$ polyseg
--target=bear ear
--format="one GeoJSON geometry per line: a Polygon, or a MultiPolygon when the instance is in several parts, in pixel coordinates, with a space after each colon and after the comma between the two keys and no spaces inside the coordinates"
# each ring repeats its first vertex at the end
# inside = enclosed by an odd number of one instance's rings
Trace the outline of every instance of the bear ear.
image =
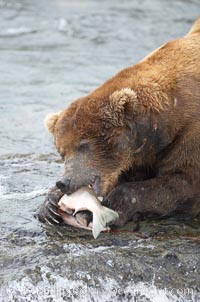
{"type": "Polygon", "coordinates": [[[110,111],[109,109],[110,117],[109,116],[110,120],[111,120],[113,125],[118,126],[122,126],[124,122],[124,119],[126,112],[130,112],[135,113],[138,111],[139,105],[137,96],[135,92],[130,88],[122,88],[124,89],[114,91],[109,97],[109,103],[110,111]]]}
{"type": "Polygon", "coordinates": [[[123,88],[123,89],[115,91],[110,95],[110,99],[111,105],[115,111],[119,112],[124,111],[126,104],[128,107],[128,105],[132,107],[132,108],[136,108],[138,105],[138,100],[135,91],[130,88],[123,88]]]}
{"type": "Polygon", "coordinates": [[[60,115],[61,115],[62,111],[58,111],[60,112],[52,113],[48,114],[45,119],[44,122],[44,124],[47,130],[52,134],[54,134],[56,124],[60,115]]]}

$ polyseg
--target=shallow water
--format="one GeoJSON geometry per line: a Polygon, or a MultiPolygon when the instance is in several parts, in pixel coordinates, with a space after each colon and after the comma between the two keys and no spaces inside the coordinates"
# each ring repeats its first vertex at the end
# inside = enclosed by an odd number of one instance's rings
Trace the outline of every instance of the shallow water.
{"type": "Polygon", "coordinates": [[[136,1],[120,0],[95,1],[39,0],[32,1],[20,0],[0,0],[0,114],[0,238],[1,243],[0,254],[0,301],[132,301],[144,302],[187,301],[200,301],[200,251],[199,238],[200,224],[199,220],[186,223],[171,220],[142,222],[138,232],[133,233],[131,223],[124,230],[103,234],[95,241],[87,231],[77,231],[70,228],[50,227],[41,225],[33,216],[39,204],[43,202],[45,195],[62,172],[62,164],[54,148],[52,138],[44,131],[43,120],[47,113],[67,107],[73,99],[85,94],[124,67],[136,62],[152,50],[168,40],[182,35],[188,31],[193,21],[200,14],[200,2],[196,0],[191,1],[165,0],[140,0],[136,1]]]}

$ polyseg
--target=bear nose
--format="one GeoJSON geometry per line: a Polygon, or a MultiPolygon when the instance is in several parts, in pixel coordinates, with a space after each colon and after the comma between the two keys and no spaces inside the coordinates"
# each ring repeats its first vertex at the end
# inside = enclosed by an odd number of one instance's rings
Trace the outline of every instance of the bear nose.
{"type": "Polygon", "coordinates": [[[58,181],[56,182],[56,186],[62,191],[60,192],[67,193],[68,189],[69,190],[70,181],[71,180],[65,177],[64,177],[62,178],[58,181]]]}

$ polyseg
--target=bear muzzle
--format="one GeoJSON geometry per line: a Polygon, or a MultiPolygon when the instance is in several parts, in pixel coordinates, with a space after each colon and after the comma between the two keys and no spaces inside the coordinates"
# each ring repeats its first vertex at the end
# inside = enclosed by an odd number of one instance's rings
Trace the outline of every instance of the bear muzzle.
{"type": "Polygon", "coordinates": [[[94,190],[97,195],[100,193],[100,189],[99,187],[100,181],[100,177],[98,176],[94,176],[90,178],[92,179],[85,179],[82,177],[69,178],[68,176],[63,176],[61,179],[56,182],[56,186],[60,189],[62,193],[66,194],[70,194],[77,190],[78,189],[83,186],[88,186],[94,190]]]}

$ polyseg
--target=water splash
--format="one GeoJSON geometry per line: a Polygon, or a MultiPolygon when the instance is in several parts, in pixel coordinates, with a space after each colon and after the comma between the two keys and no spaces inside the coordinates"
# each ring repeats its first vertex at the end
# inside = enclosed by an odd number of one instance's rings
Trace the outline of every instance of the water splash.
{"type": "Polygon", "coordinates": [[[11,281],[7,287],[2,289],[0,293],[2,296],[3,302],[7,302],[16,301],[16,302],[23,301],[24,297],[26,297],[26,301],[36,301],[40,302],[51,301],[62,302],[67,300],[81,302],[96,301],[94,302],[125,301],[156,302],[196,302],[198,297],[191,291],[182,290],[182,291],[175,289],[160,289],[153,285],[141,282],[137,283],[131,282],[123,286],[111,279],[101,280],[101,288],[89,284],[91,277],[85,282],[81,280],[68,280],[65,278],[54,275],[51,280],[47,278],[48,272],[47,268],[42,268],[43,273],[42,274],[43,281],[40,281],[36,286],[28,276],[19,281],[11,281]]]}

